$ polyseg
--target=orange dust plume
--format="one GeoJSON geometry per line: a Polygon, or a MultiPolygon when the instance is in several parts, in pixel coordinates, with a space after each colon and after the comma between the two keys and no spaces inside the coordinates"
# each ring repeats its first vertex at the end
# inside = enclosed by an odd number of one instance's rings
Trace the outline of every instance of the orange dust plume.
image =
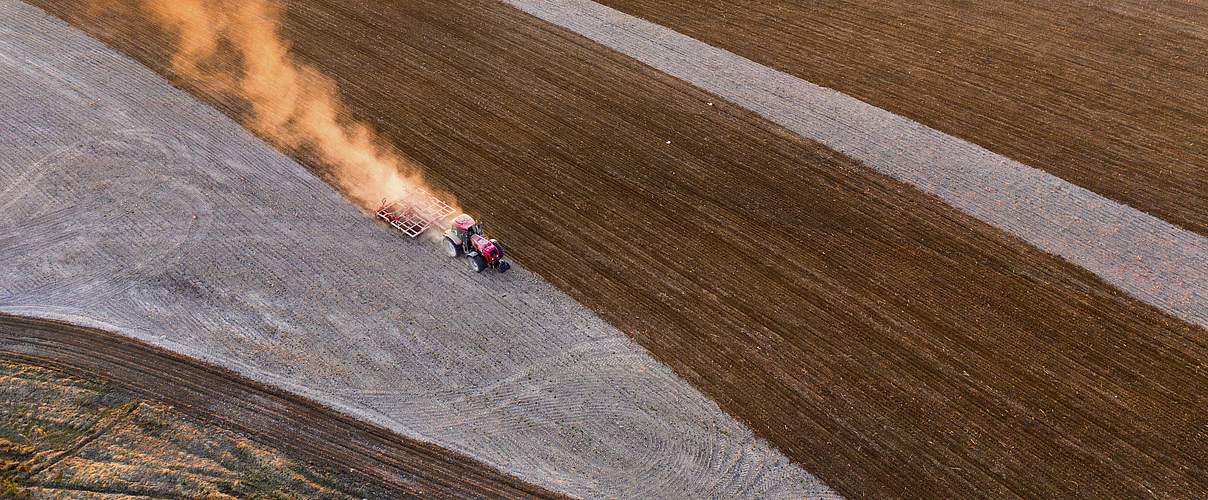
{"type": "Polygon", "coordinates": [[[425,181],[420,168],[378,137],[368,124],[350,119],[339,98],[335,82],[312,66],[298,61],[281,35],[280,22],[283,8],[271,0],[142,0],[142,9],[154,20],[176,35],[178,40],[171,62],[176,73],[211,92],[246,102],[249,111],[246,126],[281,147],[312,152],[326,164],[329,176],[347,196],[366,209],[372,209],[383,199],[397,200],[418,187],[434,193],[425,181]]]}

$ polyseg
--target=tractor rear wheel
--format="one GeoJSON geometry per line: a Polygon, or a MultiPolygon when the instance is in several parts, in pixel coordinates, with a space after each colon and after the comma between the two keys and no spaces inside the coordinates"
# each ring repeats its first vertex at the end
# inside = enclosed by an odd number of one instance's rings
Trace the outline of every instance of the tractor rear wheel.
{"type": "Polygon", "coordinates": [[[475,253],[467,256],[468,264],[469,262],[470,269],[477,273],[481,272],[486,268],[486,264],[485,260],[482,255],[475,253]]]}
{"type": "Polygon", "coordinates": [[[444,245],[446,254],[450,257],[453,258],[460,256],[462,252],[461,246],[456,243],[450,238],[446,236],[443,240],[444,245]]]}

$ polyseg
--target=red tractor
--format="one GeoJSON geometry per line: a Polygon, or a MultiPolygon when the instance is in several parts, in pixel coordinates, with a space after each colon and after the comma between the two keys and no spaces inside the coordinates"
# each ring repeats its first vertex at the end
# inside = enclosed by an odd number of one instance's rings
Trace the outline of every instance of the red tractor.
{"type": "Polygon", "coordinates": [[[471,269],[475,272],[481,272],[489,267],[503,273],[510,269],[510,264],[503,261],[504,253],[503,247],[496,239],[487,239],[483,234],[482,226],[467,214],[462,214],[453,219],[451,228],[446,230],[443,242],[447,253],[450,257],[465,256],[471,269]]]}

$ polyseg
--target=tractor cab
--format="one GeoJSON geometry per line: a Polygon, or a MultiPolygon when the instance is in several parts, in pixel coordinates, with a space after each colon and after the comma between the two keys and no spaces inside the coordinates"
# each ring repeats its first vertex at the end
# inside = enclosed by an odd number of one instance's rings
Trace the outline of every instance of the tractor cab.
{"type": "Polygon", "coordinates": [[[452,231],[456,232],[459,241],[463,243],[468,242],[472,235],[482,235],[483,231],[480,223],[476,222],[472,216],[462,213],[452,220],[452,231]]]}
{"type": "Polygon", "coordinates": [[[503,245],[494,239],[487,239],[484,235],[481,223],[477,222],[469,215],[463,213],[454,218],[450,228],[445,232],[444,244],[447,254],[451,257],[465,256],[470,267],[476,273],[488,268],[493,268],[502,273],[509,269],[510,265],[502,260],[504,255],[503,245]]]}

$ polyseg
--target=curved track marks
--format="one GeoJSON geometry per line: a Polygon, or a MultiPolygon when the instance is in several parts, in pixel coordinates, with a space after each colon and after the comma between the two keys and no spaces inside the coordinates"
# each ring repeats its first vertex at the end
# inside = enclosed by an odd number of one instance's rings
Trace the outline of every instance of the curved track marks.
{"type": "Polygon", "coordinates": [[[301,166],[255,138],[225,116],[176,89],[150,71],[29,5],[0,0],[0,81],[19,92],[0,94],[0,120],[20,121],[23,126],[0,138],[0,178],[21,178],[50,153],[82,143],[84,153],[56,159],[0,217],[0,270],[0,311],[60,320],[113,331],[233,370],[248,378],[282,387],[405,436],[441,445],[548,489],[584,496],[652,497],[825,496],[831,492],[600,318],[520,267],[505,275],[474,275],[422,242],[408,240],[374,223],[301,166]],[[20,245],[25,237],[48,244],[35,249],[20,245]],[[89,105],[59,98],[64,95],[82,96],[89,105]],[[146,129],[155,133],[110,132],[146,129]],[[98,146],[87,141],[103,133],[98,146]],[[66,220],[48,216],[67,211],[66,220]]]}
{"type": "Polygon", "coordinates": [[[253,436],[257,441],[287,452],[292,458],[303,460],[344,477],[355,477],[383,496],[491,498],[500,497],[556,497],[553,493],[528,485],[462,455],[398,435],[387,430],[331,410],[305,398],[248,379],[228,370],[208,365],[167,350],[160,349],[119,334],[58,322],[0,314],[0,355],[55,366],[99,376],[131,390],[136,396],[168,404],[187,414],[253,436]]]}
{"type": "MultiPolygon", "coordinates": [[[[850,496],[1206,496],[1208,401],[1202,390],[1208,353],[1203,331],[1132,299],[1089,273],[1037,250],[912,189],[635,61],[491,0],[356,2],[309,0],[288,3],[286,33],[298,52],[340,80],[341,91],[359,115],[375,125],[489,223],[524,264],[613,322],[799,463],[850,496]]],[[[79,16],[67,2],[40,3],[161,72],[164,68],[163,34],[118,12],[79,16]]],[[[739,449],[702,444],[694,461],[722,466],[722,457],[743,457],[739,449]]],[[[558,307],[516,298],[514,284],[483,280],[493,293],[508,293],[525,306],[558,307]]],[[[725,469],[765,478],[768,474],[740,466],[725,469]]],[[[530,357],[515,366],[528,366],[545,357],[530,357]]]]}

